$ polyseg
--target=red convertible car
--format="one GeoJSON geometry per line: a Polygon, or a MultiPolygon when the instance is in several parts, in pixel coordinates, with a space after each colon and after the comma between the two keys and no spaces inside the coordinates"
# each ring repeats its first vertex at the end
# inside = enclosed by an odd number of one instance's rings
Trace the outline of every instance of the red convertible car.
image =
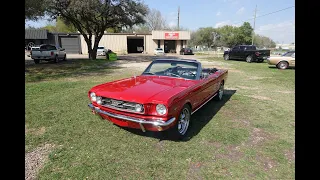
{"type": "Polygon", "coordinates": [[[212,68],[202,68],[201,63],[195,60],[177,59],[157,59],[152,61],[141,75],[98,85],[89,90],[88,95],[91,103],[88,105],[92,112],[113,123],[119,126],[140,129],[144,132],[146,131],[163,131],[168,130],[173,137],[183,138],[186,134],[190,123],[191,115],[212,99],[219,100],[223,99],[224,87],[228,74],[227,70],[212,68]]]}

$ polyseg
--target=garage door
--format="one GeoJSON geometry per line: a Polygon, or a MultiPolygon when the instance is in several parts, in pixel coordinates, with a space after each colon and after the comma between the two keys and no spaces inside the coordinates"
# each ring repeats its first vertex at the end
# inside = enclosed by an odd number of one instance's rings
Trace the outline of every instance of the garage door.
{"type": "Polygon", "coordinates": [[[61,47],[65,49],[67,53],[76,54],[80,53],[80,50],[79,41],[78,37],[60,37],[61,47]]]}

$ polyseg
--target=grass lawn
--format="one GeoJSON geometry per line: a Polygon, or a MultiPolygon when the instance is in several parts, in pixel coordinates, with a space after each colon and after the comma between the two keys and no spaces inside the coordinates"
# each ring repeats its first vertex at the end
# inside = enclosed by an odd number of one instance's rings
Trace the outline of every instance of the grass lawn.
{"type": "Polygon", "coordinates": [[[220,102],[210,101],[192,116],[192,125],[187,138],[179,142],[166,139],[162,140],[159,133],[145,132],[121,128],[99,118],[91,113],[87,105],[89,101],[87,93],[90,88],[97,84],[131,76],[139,71],[114,66],[104,60],[71,60],[57,64],[49,63],[26,66],[25,87],[25,122],[26,130],[25,142],[26,154],[31,153],[38,148],[50,144],[52,147],[47,156],[48,158],[37,174],[38,179],[221,179],[232,179],[236,178],[247,179],[295,179],[295,69],[279,70],[265,63],[249,63],[238,61],[226,61],[221,58],[211,58],[207,56],[206,60],[229,70],[224,99],[220,102]]]}

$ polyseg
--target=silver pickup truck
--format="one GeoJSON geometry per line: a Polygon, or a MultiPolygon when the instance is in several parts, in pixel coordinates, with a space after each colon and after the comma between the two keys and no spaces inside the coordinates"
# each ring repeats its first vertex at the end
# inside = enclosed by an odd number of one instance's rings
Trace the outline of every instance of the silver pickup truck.
{"type": "Polygon", "coordinates": [[[36,49],[32,49],[30,53],[32,59],[34,60],[35,64],[37,64],[44,60],[45,61],[53,61],[56,63],[60,61],[61,60],[65,61],[66,59],[66,53],[64,48],[58,48],[57,50],[56,46],[47,44],[42,44],[36,49]]]}

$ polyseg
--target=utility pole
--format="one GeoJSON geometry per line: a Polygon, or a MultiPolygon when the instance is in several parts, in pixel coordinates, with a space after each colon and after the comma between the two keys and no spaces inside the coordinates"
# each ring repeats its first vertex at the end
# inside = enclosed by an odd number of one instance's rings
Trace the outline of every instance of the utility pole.
{"type": "Polygon", "coordinates": [[[257,8],[257,4],[256,6],[254,16],[254,22],[252,36],[252,46],[254,43],[254,38],[255,32],[254,34],[255,26],[256,16],[257,8]]]}
{"type": "Polygon", "coordinates": [[[180,6],[178,6],[178,21],[177,26],[179,32],[179,20],[180,10],[180,6]]]}

